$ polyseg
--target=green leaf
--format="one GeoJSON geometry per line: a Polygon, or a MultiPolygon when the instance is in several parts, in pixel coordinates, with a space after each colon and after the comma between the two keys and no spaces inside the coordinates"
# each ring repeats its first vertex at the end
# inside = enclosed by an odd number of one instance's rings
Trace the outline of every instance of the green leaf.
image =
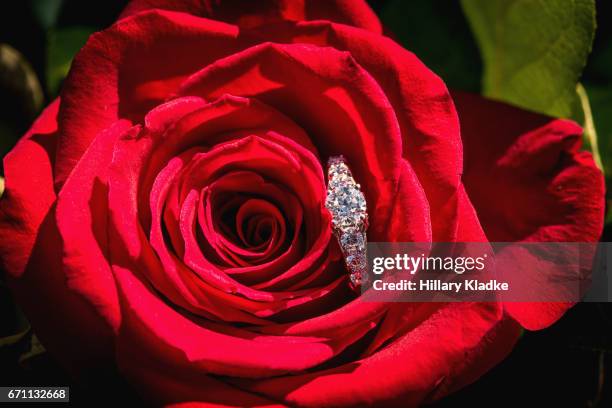
{"type": "Polygon", "coordinates": [[[42,28],[49,29],[55,26],[64,0],[30,0],[30,7],[36,19],[42,28]]]}
{"type": "Polygon", "coordinates": [[[604,167],[601,158],[597,133],[594,121],[590,102],[586,91],[583,85],[579,83],[577,86],[577,94],[579,98],[584,116],[584,146],[592,153],[595,163],[600,170],[604,171],[604,167]]]}
{"type": "Polygon", "coordinates": [[[53,96],[58,93],[61,83],[69,71],[74,56],[86,42],[88,38],[95,30],[94,28],[77,26],[51,30],[48,39],[47,62],[47,70],[46,75],[49,94],[53,96]]]}
{"type": "Polygon", "coordinates": [[[19,356],[19,363],[22,364],[26,363],[30,360],[42,354],[46,353],[46,349],[34,333],[31,338],[30,347],[28,351],[24,353],[19,356]]]}
{"type": "Polygon", "coordinates": [[[483,92],[486,96],[505,101],[528,109],[558,117],[573,118],[582,123],[582,113],[576,87],[592,46],[595,30],[595,0],[509,0],[501,1],[479,0],[462,0],[462,6],[478,42],[484,62],[483,92]]]}
{"type": "Polygon", "coordinates": [[[0,348],[12,346],[20,342],[28,335],[30,331],[30,327],[28,327],[17,333],[8,336],[2,337],[0,337],[0,348]]]}
{"type": "Polygon", "coordinates": [[[380,7],[380,17],[385,27],[392,33],[392,37],[401,43],[404,47],[413,52],[431,69],[440,76],[452,88],[475,92],[479,92],[482,67],[479,53],[468,24],[456,0],[389,0],[380,7]]]}
{"type": "Polygon", "coordinates": [[[599,145],[606,174],[609,178],[612,174],[612,86],[605,86],[585,85],[589,98],[593,113],[594,124],[598,135],[599,145]]]}
{"type": "MultiPolygon", "coordinates": [[[[597,33],[592,54],[585,69],[583,83],[588,95],[593,114],[593,118],[599,139],[599,146],[608,184],[608,196],[612,190],[612,70],[612,30],[602,24],[612,17],[612,10],[608,1],[607,8],[602,2],[598,12],[598,19],[601,23],[597,33]]],[[[607,215],[612,219],[612,211],[607,215]]]]}

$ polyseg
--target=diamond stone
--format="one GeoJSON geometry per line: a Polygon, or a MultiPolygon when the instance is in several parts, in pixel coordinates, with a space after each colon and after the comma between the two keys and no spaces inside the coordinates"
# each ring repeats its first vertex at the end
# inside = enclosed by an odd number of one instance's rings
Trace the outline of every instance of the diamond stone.
{"type": "Polygon", "coordinates": [[[364,255],[360,253],[356,253],[351,255],[347,256],[346,261],[348,267],[352,270],[358,270],[360,271],[366,268],[366,259],[364,255]]]}
{"type": "Polygon", "coordinates": [[[350,277],[351,284],[355,288],[362,284],[362,279],[366,276],[365,271],[367,266],[366,253],[366,237],[365,232],[368,226],[367,203],[358,183],[354,179],[342,155],[329,158],[328,164],[328,191],[325,204],[332,216],[332,226],[341,248],[350,277]]]}
{"type": "Polygon", "coordinates": [[[335,159],[330,161],[328,172],[328,193],[325,204],[332,214],[332,224],[335,229],[340,231],[353,230],[359,230],[364,231],[367,226],[367,217],[366,202],[364,194],[360,191],[360,185],[356,183],[349,169],[343,161],[339,161],[335,159]]]}
{"type": "Polygon", "coordinates": [[[340,243],[342,248],[351,249],[349,250],[363,252],[365,249],[365,239],[362,233],[354,232],[345,232],[340,237],[340,243]]]}
{"type": "Polygon", "coordinates": [[[350,280],[352,285],[355,287],[357,287],[361,285],[362,283],[362,275],[359,273],[352,273],[350,276],[350,280]]]}

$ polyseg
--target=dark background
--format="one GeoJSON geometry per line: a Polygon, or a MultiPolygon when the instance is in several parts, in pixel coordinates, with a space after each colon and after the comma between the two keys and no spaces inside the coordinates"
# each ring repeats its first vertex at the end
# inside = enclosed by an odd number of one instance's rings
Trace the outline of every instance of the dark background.
{"type": "MultiPolygon", "coordinates": [[[[475,383],[436,404],[441,407],[478,406],[612,407],[612,304],[583,303],[574,307],[556,324],[543,331],[525,333],[509,357],[475,383]]],[[[40,84],[45,106],[56,94],[59,83],[48,74],[54,63],[80,48],[89,33],[112,24],[126,2],[118,0],[95,1],[59,0],[0,2],[0,43],[8,44],[20,52],[29,63],[40,84]]],[[[482,69],[478,50],[457,0],[372,1],[372,6],[398,41],[414,52],[452,88],[479,92],[482,69]],[[452,47],[441,47],[450,42],[452,47]]],[[[19,313],[2,281],[0,270],[0,385],[70,385],[73,403],[88,404],[115,401],[120,397],[133,398],[122,386],[108,393],[86,389],[74,383],[37,342],[23,316],[19,313]]],[[[597,127],[606,130],[612,105],[612,1],[600,0],[597,4],[598,27],[592,52],[581,80],[589,90],[605,89],[611,92],[592,92],[592,102],[597,127]]],[[[26,89],[14,86],[15,80],[0,68],[0,154],[4,155],[29,126],[38,112],[26,89]]],[[[602,241],[612,241],[612,227],[606,226],[602,241]]],[[[600,142],[603,150],[612,144],[610,138],[604,137],[600,142]]]]}

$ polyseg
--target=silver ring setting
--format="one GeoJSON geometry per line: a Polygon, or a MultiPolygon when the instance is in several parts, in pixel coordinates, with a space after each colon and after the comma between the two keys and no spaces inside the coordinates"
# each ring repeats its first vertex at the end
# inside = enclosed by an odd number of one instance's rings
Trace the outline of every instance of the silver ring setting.
{"type": "Polygon", "coordinates": [[[332,230],[339,243],[350,278],[351,288],[357,289],[366,277],[367,260],[366,253],[368,218],[366,200],[359,184],[355,181],[344,157],[340,155],[329,157],[327,167],[328,178],[327,195],[325,205],[332,215],[332,230]]]}

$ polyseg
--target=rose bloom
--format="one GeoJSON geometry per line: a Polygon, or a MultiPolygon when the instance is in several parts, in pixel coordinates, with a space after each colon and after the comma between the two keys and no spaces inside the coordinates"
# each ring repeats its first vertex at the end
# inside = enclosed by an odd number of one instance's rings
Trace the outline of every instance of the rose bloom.
{"type": "Polygon", "coordinates": [[[43,344],[73,375],[94,383],[101,378],[124,378],[146,400],[158,405],[188,402],[233,406],[409,406],[435,400],[476,380],[509,353],[523,329],[541,329],[555,322],[570,305],[558,303],[365,303],[348,286],[348,275],[325,208],[326,185],[324,167],[329,156],[343,154],[367,198],[370,241],[414,242],[492,241],[597,241],[603,225],[603,178],[589,153],[580,150],[582,129],[573,122],[545,117],[473,95],[454,93],[414,55],[381,33],[381,24],[365,2],[350,0],[205,1],[136,0],[129,4],[114,26],[92,35],[74,61],[60,95],[5,158],[6,191],[0,202],[0,255],[9,283],[43,344]]]}

